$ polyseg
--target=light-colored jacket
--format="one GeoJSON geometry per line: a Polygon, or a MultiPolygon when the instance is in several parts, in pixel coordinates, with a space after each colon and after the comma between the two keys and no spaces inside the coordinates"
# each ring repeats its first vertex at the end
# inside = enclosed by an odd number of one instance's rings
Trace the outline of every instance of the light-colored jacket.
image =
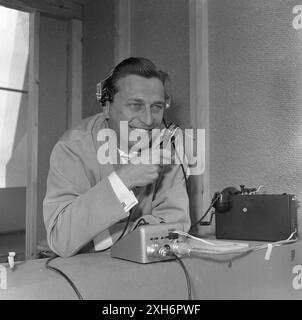
{"type": "MultiPolygon", "coordinates": [[[[50,158],[50,167],[47,182],[47,190],[43,205],[43,213],[49,247],[57,254],[65,257],[73,255],[80,251],[87,251],[91,242],[98,234],[107,229],[113,234],[118,229],[122,230],[125,223],[125,212],[120,202],[115,194],[107,177],[115,170],[114,165],[110,164],[100,164],[97,159],[97,150],[103,142],[97,141],[97,135],[100,129],[109,127],[101,113],[92,117],[82,120],[78,126],[66,132],[55,145],[50,158]]],[[[166,169],[162,179],[157,186],[154,194],[156,183],[135,189],[135,194],[139,202],[132,210],[131,218],[134,220],[142,216],[148,216],[151,223],[168,222],[177,222],[182,224],[186,232],[190,229],[189,202],[182,171],[179,165],[171,165],[166,169]]]]}

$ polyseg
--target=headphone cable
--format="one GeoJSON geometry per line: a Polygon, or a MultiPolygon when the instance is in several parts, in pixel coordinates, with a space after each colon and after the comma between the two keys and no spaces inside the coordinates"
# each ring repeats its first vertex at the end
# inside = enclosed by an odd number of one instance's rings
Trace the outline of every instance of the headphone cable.
{"type": "Polygon", "coordinates": [[[47,259],[46,264],[45,262],[45,267],[48,269],[53,271],[61,275],[70,285],[73,289],[77,296],[79,300],[84,300],[81,294],[73,282],[64,272],[57,268],[49,265],[50,262],[59,257],[58,255],[55,255],[47,259]]]}
{"type": "Polygon", "coordinates": [[[185,275],[187,284],[188,300],[192,300],[192,287],[190,277],[187,269],[181,258],[179,257],[174,253],[171,255],[175,257],[177,262],[179,263],[183,270],[185,275]]]}
{"type": "MultiPolygon", "coordinates": [[[[215,203],[216,203],[219,198],[220,194],[219,193],[215,199],[214,197],[214,201],[213,199],[210,205],[206,211],[200,219],[195,223],[191,226],[191,229],[197,225],[199,224],[202,225],[202,221],[208,214],[213,207],[215,203]]],[[[212,213],[211,217],[209,222],[205,222],[204,225],[209,225],[211,224],[214,213],[212,213]]]]}

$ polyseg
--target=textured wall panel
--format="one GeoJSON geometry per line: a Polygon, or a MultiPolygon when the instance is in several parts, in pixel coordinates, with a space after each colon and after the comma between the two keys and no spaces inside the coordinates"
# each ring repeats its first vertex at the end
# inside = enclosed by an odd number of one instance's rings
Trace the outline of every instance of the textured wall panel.
{"type": "Polygon", "coordinates": [[[210,89],[210,160],[211,192],[218,191],[227,186],[245,184],[251,187],[264,185],[268,193],[296,193],[302,203],[302,30],[296,30],[291,26],[294,15],[291,10],[298,2],[286,0],[209,0],[209,67],[210,89]]]}
{"type": "Polygon", "coordinates": [[[170,93],[172,97],[172,103],[173,107],[167,110],[166,117],[184,126],[188,127],[190,122],[189,103],[189,93],[190,95],[189,79],[189,1],[185,0],[134,0],[132,3],[132,52],[134,56],[143,56],[150,59],[161,69],[168,72],[171,80],[170,87],[170,93]]]}
{"type": "Polygon", "coordinates": [[[83,28],[83,109],[82,114],[83,118],[99,113],[101,109],[95,95],[96,91],[96,84],[107,76],[114,66],[114,8],[115,1],[109,0],[96,1],[94,0],[87,0],[84,7],[83,28]]]}

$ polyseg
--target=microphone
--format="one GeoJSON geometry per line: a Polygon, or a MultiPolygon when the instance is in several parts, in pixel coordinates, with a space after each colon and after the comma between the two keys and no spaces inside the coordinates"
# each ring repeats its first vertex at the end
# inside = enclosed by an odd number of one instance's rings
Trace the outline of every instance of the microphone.
{"type": "MultiPolygon", "coordinates": [[[[165,128],[162,137],[160,138],[161,140],[159,147],[162,151],[168,147],[169,143],[172,143],[172,139],[173,139],[176,132],[179,127],[177,125],[173,124],[172,123],[169,127],[165,128]]],[[[154,199],[159,186],[161,180],[164,173],[165,169],[162,164],[161,166],[160,164],[160,170],[158,178],[156,182],[156,183],[153,195],[153,201],[154,199]]]]}

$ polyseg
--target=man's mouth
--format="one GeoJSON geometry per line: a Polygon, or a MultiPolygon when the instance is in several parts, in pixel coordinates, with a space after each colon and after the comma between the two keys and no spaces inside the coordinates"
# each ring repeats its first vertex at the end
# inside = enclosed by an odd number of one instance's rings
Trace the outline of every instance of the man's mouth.
{"type": "Polygon", "coordinates": [[[149,133],[153,128],[154,127],[150,128],[146,128],[132,127],[130,125],[130,129],[133,130],[134,130],[138,132],[145,132],[149,133]]]}

